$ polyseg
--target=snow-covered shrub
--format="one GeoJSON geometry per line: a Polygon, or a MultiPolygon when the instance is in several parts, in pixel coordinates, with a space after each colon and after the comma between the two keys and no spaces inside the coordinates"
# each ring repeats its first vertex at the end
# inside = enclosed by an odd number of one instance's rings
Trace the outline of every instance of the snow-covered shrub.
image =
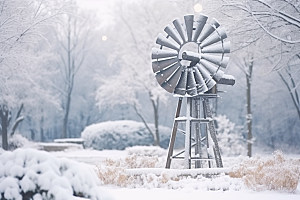
{"type": "MultiPolygon", "coordinates": [[[[85,147],[99,150],[108,149],[112,149],[123,150],[127,147],[136,146],[146,146],[153,145],[154,141],[153,137],[145,127],[144,123],[128,120],[123,120],[119,121],[109,121],[91,125],[86,127],[81,134],[82,139],[83,137],[85,147]]],[[[171,129],[167,127],[159,126],[160,134],[160,143],[161,147],[166,148],[168,147],[169,140],[171,132],[171,129]]],[[[154,125],[150,123],[149,127],[154,131],[154,125]]]]}
{"type": "Polygon", "coordinates": [[[294,192],[297,188],[298,183],[300,178],[300,159],[285,158],[281,151],[275,151],[272,157],[262,158],[257,155],[254,157],[245,160],[237,166],[233,168],[233,170],[229,175],[235,178],[242,178],[246,186],[253,189],[258,191],[265,190],[278,190],[283,191],[294,192]]]}
{"type": "Polygon", "coordinates": [[[12,150],[23,147],[28,144],[30,143],[27,138],[26,138],[19,134],[15,134],[9,138],[8,143],[9,149],[12,150]]]}
{"type": "Polygon", "coordinates": [[[2,200],[15,199],[15,200],[22,199],[51,199],[64,200],[71,199],[75,196],[83,197],[93,199],[103,199],[108,198],[101,191],[99,188],[100,182],[92,168],[89,166],[75,161],[64,158],[57,158],[46,152],[33,149],[18,149],[12,152],[7,151],[0,154],[0,196],[2,200]]]}
{"type": "MultiPolygon", "coordinates": [[[[30,144],[31,142],[26,138],[19,134],[14,134],[14,135],[8,138],[8,147],[11,151],[12,150],[23,147],[30,144]]],[[[0,135],[0,147],[2,147],[2,138],[0,135]]]]}
{"type": "Polygon", "coordinates": [[[246,151],[246,145],[245,140],[244,140],[242,135],[236,127],[234,123],[229,120],[225,115],[219,115],[214,118],[216,120],[217,124],[217,131],[218,135],[217,136],[222,155],[227,156],[236,156],[244,154],[246,151]]]}
{"type": "Polygon", "coordinates": [[[153,156],[157,156],[161,157],[162,156],[166,156],[167,154],[167,150],[157,146],[134,146],[132,147],[127,147],[126,150],[130,156],[131,155],[136,154],[136,155],[153,156]]]}

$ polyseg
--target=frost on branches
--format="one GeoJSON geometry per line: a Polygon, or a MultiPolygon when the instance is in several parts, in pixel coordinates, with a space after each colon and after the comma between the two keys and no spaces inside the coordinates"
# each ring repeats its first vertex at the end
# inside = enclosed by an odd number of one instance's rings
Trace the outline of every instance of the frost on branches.
{"type": "Polygon", "coordinates": [[[218,141],[221,151],[222,155],[227,156],[236,156],[245,154],[246,150],[246,144],[244,139],[241,133],[239,133],[240,129],[237,128],[234,123],[229,120],[225,115],[219,115],[214,118],[216,120],[217,124],[218,141]]]}

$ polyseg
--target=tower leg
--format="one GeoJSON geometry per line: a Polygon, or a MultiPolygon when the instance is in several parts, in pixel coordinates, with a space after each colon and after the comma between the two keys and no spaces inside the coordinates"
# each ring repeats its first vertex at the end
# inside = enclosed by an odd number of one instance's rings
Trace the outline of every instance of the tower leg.
{"type": "MultiPolygon", "coordinates": [[[[216,162],[216,164],[218,168],[222,168],[223,166],[222,160],[218,143],[217,141],[215,128],[213,120],[208,123],[208,127],[210,135],[214,144],[213,150],[214,148],[214,154],[216,162]]],[[[209,101],[208,98],[203,98],[203,105],[205,112],[206,117],[213,119],[212,118],[212,113],[209,105],[209,101]]]]}
{"type": "Polygon", "coordinates": [[[175,119],[178,117],[179,117],[182,103],[182,99],[184,98],[180,97],[178,101],[178,102],[177,106],[174,120],[172,130],[172,132],[169,144],[167,160],[165,169],[166,168],[169,169],[171,164],[171,158],[173,154],[173,152],[176,136],[178,124],[175,119]]]}
{"type": "MultiPolygon", "coordinates": [[[[201,134],[200,127],[200,123],[196,123],[195,126],[195,138],[196,142],[195,151],[195,156],[201,158],[202,158],[201,140],[201,134]]],[[[200,100],[199,98],[195,98],[194,100],[195,104],[195,118],[200,118],[200,100]]],[[[200,168],[202,167],[201,162],[200,160],[196,160],[195,163],[195,168],[200,168]]]]}
{"type": "Polygon", "coordinates": [[[192,102],[192,97],[187,97],[187,101],[186,116],[186,122],[185,139],[185,144],[184,161],[184,168],[186,169],[190,169],[191,167],[191,120],[192,102]]]}

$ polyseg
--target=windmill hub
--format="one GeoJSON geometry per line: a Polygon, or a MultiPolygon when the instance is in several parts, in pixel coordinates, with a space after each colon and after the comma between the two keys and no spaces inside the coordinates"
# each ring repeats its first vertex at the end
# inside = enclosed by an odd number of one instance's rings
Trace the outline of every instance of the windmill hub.
{"type": "Polygon", "coordinates": [[[192,60],[189,60],[185,59],[182,57],[184,52],[188,51],[191,52],[198,52],[200,53],[199,45],[197,43],[191,42],[189,42],[185,44],[180,48],[178,55],[178,58],[181,64],[182,65],[188,67],[193,66],[192,60]]]}

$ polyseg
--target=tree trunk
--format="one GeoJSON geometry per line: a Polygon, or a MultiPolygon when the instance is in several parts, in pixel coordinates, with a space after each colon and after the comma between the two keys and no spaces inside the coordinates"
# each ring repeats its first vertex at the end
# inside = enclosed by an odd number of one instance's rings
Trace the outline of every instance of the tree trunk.
{"type": "Polygon", "coordinates": [[[159,130],[158,125],[158,104],[159,100],[158,98],[155,105],[155,102],[152,98],[151,101],[153,106],[154,114],[155,130],[155,134],[156,138],[155,143],[156,146],[160,146],[159,130]]]}
{"type": "MultiPolygon", "coordinates": [[[[44,118],[42,114],[42,116],[40,122],[40,139],[42,143],[44,140],[44,118]]],[[[43,113],[43,109],[40,111],[43,113]]]]}
{"type": "Polygon", "coordinates": [[[247,88],[246,92],[247,100],[247,114],[246,118],[247,122],[247,126],[248,136],[247,147],[248,153],[247,151],[247,156],[251,157],[252,155],[252,121],[251,104],[251,83],[252,67],[252,63],[249,67],[250,74],[246,75],[247,88]]]}
{"type": "Polygon", "coordinates": [[[24,104],[22,103],[17,113],[17,115],[14,123],[12,127],[12,129],[10,133],[11,136],[14,135],[15,132],[18,126],[24,119],[23,115],[22,117],[21,115],[22,109],[23,111],[24,104]]]}
{"type": "Polygon", "coordinates": [[[0,109],[1,122],[2,138],[2,147],[4,150],[8,150],[8,134],[7,136],[8,130],[8,120],[9,122],[8,118],[9,118],[8,110],[4,108],[6,106],[1,106],[0,109]]]}
{"type": "Polygon", "coordinates": [[[71,92],[68,92],[66,105],[64,118],[63,121],[63,129],[62,138],[66,138],[67,137],[68,125],[68,119],[70,107],[71,99],[71,92]]]}

